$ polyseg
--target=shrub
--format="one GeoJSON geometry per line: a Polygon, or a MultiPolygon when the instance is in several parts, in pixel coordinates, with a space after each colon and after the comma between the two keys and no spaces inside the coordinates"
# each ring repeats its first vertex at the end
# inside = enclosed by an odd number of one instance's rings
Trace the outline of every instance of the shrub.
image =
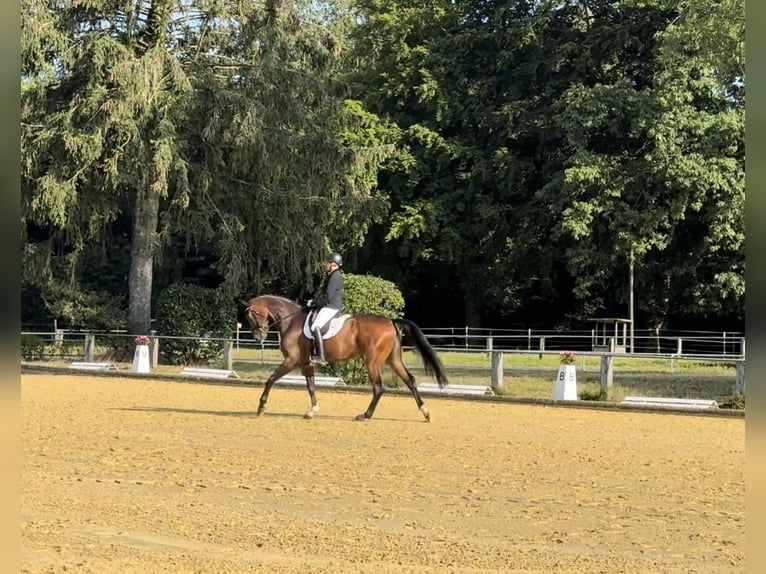
{"type": "Polygon", "coordinates": [[[718,397],[716,401],[719,408],[741,410],[745,410],[745,397],[744,393],[733,393],[735,394],[718,397]]]}
{"type": "Polygon", "coordinates": [[[23,360],[28,361],[38,360],[42,359],[45,353],[45,343],[39,336],[31,334],[25,334],[21,336],[21,355],[23,360]]]}
{"type": "MultiPolygon", "coordinates": [[[[368,313],[380,315],[391,318],[398,318],[403,316],[404,299],[397,287],[390,281],[370,275],[356,275],[345,272],[343,276],[344,290],[344,302],[349,313],[368,313]]],[[[322,371],[332,376],[341,376],[347,384],[366,384],[369,380],[368,375],[363,363],[360,359],[356,358],[345,362],[324,367],[322,371]]]]}
{"type": "Polygon", "coordinates": [[[159,335],[171,337],[189,337],[189,339],[163,339],[160,345],[160,353],[164,362],[171,364],[204,364],[222,360],[223,341],[210,341],[209,338],[229,338],[235,326],[233,322],[233,312],[230,298],[224,296],[221,291],[192,285],[177,284],[169,287],[161,293],[158,299],[156,316],[159,335]]]}
{"type": "Polygon", "coordinates": [[[587,384],[581,387],[579,391],[579,400],[602,401],[608,401],[608,396],[607,389],[599,384],[587,384]]]}

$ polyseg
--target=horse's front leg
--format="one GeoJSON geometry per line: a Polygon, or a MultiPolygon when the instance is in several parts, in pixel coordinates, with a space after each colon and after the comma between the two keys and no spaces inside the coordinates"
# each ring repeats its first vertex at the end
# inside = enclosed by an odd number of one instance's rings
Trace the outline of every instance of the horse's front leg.
{"type": "Polygon", "coordinates": [[[258,417],[264,412],[266,404],[267,403],[269,394],[274,383],[283,376],[291,371],[295,366],[295,362],[287,358],[272,374],[267,380],[259,401],[259,406],[257,412],[258,417]]]}
{"type": "Polygon", "coordinates": [[[306,384],[307,390],[310,396],[311,404],[311,408],[304,416],[305,419],[313,419],[316,414],[318,413],[319,409],[317,402],[315,388],[315,371],[313,365],[302,368],[302,372],[306,379],[306,384]]]}

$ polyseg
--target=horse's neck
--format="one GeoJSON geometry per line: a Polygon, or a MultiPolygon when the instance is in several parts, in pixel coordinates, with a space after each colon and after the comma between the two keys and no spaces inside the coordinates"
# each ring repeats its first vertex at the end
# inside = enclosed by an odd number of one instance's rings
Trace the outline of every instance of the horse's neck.
{"type": "Polygon", "coordinates": [[[288,300],[279,298],[274,298],[270,307],[270,312],[275,323],[274,327],[282,334],[286,333],[288,330],[292,328],[294,323],[301,323],[301,307],[288,300]]]}

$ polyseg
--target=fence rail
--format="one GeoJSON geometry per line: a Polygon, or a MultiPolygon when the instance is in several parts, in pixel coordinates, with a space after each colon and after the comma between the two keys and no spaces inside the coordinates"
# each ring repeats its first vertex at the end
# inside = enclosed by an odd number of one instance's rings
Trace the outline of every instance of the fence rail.
{"type": "MultiPolygon", "coordinates": [[[[422,328],[423,332],[433,347],[440,349],[447,349],[517,351],[561,351],[568,350],[580,353],[601,352],[604,348],[597,348],[595,331],[512,330],[435,328],[422,328]]],[[[742,332],[711,332],[687,331],[658,337],[637,333],[634,338],[636,349],[626,351],[633,356],[650,354],[656,355],[722,357],[739,357],[745,355],[745,338],[742,332]]],[[[118,339],[123,338],[127,344],[133,339],[123,331],[99,332],[75,331],[59,329],[52,331],[21,331],[22,343],[25,337],[33,337],[59,348],[66,347],[71,341],[83,341],[87,334],[118,339]]],[[[231,338],[210,337],[204,334],[197,338],[155,335],[158,339],[196,339],[210,343],[232,341],[236,348],[253,345],[249,331],[233,330],[231,338]]],[[[279,340],[277,332],[270,332],[265,342],[266,346],[277,346],[279,340]]]]}
{"type": "MultiPolygon", "coordinates": [[[[668,352],[642,352],[628,353],[616,351],[612,340],[612,348],[595,350],[586,346],[584,350],[572,345],[573,335],[536,335],[536,339],[528,335],[526,347],[518,343],[519,336],[505,334],[500,335],[485,333],[482,338],[476,334],[439,334],[431,330],[423,330],[434,348],[441,353],[466,354],[465,366],[453,357],[450,365],[456,368],[486,369],[493,386],[502,388],[503,356],[523,356],[525,366],[533,371],[537,361],[540,369],[549,369],[562,350],[576,350],[581,364],[581,370],[585,371],[585,360],[596,359],[602,388],[611,389],[616,359],[667,361],[669,372],[674,373],[684,361],[691,361],[734,366],[733,391],[743,393],[745,389],[745,339],[726,336],[731,348],[721,345],[725,341],[722,335],[702,337],[678,337],[667,348],[675,350],[668,352]],[[477,367],[476,354],[485,356],[485,367],[477,367]],[[693,345],[688,342],[705,342],[705,345],[693,345]]],[[[69,360],[130,362],[134,349],[133,337],[123,332],[100,333],[58,330],[51,332],[22,332],[22,360],[29,361],[69,360]]],[[[223,357],[223,368],[232,369],[234,359],[239,363],[254,362],[264,364],[281,362],[278,351],[279,339],[274,332],[262,343],[240,337],[243,332],[235,332],[231,338],[162,336],[154,334],[150,340],[150,358],[152,367],[159,365],[159,349],[173,341],[188,341],[212,351],[209,356],[223,357]],[[239,350],[246,351],[247,359],[241,354],[239,350]]]]}

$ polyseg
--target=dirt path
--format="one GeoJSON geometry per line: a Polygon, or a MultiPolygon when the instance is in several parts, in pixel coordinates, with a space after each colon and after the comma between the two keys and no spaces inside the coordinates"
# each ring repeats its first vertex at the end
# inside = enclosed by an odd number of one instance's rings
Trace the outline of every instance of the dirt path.
{"type": "Polygon", "coordinates": [[[372,422],[361,423],[350,420],[367,406],[369,395],[319,391],[320,416],[311,422],[300,418],[308,407],[307,393],[298,389],[274,388],[266,416],[254,417],[260,389],[90,376],[23,375],[21,383],[22,429],[22,571],[96,573],[335,573],[612,572],[733,573],[745,571],[744,419],[586,410],[427,398],[433,422],[424,423],[411,398],[385,395],[372,422]]]}

